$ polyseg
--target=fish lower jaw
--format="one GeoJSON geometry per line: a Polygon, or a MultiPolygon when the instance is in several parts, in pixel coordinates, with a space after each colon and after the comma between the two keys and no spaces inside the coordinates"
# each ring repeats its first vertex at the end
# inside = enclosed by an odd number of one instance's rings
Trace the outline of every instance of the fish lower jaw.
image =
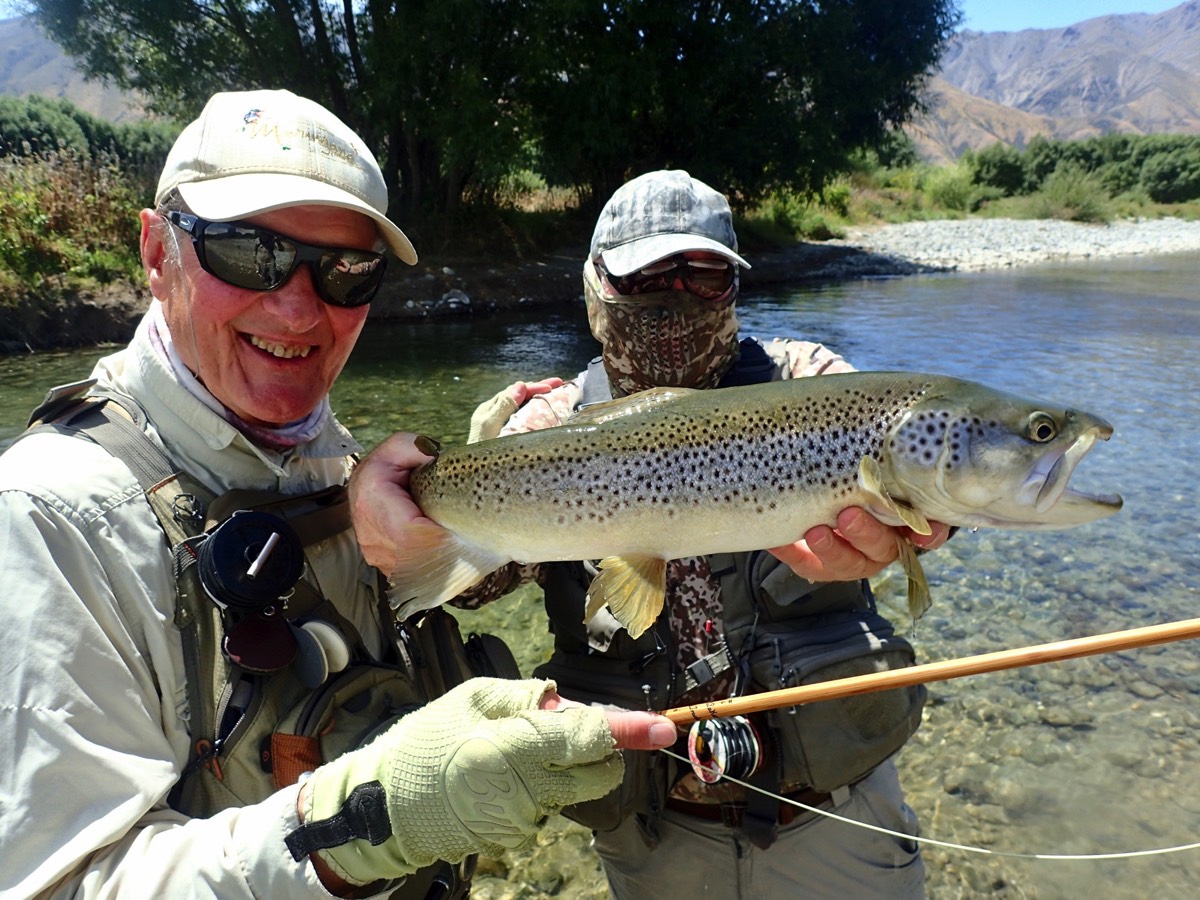
{"type": "Polygon", "coordinates": [[[1055,505],[1045,510],[1039,510],[1032,504],[1017,506],[1003,511],[991,510],[986,513],[978,511],[965,515],[949,514],[939,520],[951,525],[969,528],[999,528],[1013,530],[1038,531],[1061,530],[1089,523],[1113,515],[1121,508],[1123,501],[1119,495],[1089,495],[1067,490],[1055,505]]]}

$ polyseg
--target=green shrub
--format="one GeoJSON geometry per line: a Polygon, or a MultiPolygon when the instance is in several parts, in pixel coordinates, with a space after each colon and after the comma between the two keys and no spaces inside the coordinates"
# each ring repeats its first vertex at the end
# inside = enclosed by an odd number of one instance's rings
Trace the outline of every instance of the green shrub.
{"type": "Polygon", "coordinates": [[[74,151],[64,150],[26,156],[0,158],[0,271],[6,274],[1,284],[36,288],[48,277],[65,275],[68,281],[96,281],[107,283],[120,278],[139,278],[139,260],[137,210],[141,205],[135,191],[112,159],[93,160],[74,151]]]}
{"type": "Polygon", "coordinates": [[[1108,222],[1112,217],[1110,199],[1099,177],[1086,171],[1078,163],[1064,162],[1046,177],[1039,192],[1033,197],[1032,210],[1035,217],[1060,219],[1087,222],[1108,222]]]}
{"type": "Polygon", "coordinates": [[[803,238],[819,240],[841,237],[844,233],[836,222],[832,221],[830,216],[798,195],[788,192],[775,192],[766,198],[751,217],[766,225],[766,231],[775,231],[790,239],[803,238]]]}
{"type": "Polygon", "coordinates": [[[1026,192],[1027,176],[1021,153],[1016,148],[1000,143],[995,143],[979,152],[964,154],[964,163],[971,168],[974,182],[979,185],[995,189],[1000,192],[999,196],[1012,196],[1026,192]]]}
{"type": "Polygon", "coordinates": [[[850,184],[842,179],[827,186],[821,194],[821,205],[843,218],[848,217],[852,195],[852,190],[850,184]]]}
{"type": "Polygon", "coordinates": [[[943,209],[959,212],[971,211],[975,189],[971,170],[962,164],[936,170],[926,182],[925,193],[932,204],[943,209]]]}
{"type": "Polygon", "coordinates": [[[1178,203],[1200,198],[1200,144],[1194,147],[1155,154],[1146,159],[1141,168],[1139,184],[1151,199],[1159,203],[1178,203]]]}

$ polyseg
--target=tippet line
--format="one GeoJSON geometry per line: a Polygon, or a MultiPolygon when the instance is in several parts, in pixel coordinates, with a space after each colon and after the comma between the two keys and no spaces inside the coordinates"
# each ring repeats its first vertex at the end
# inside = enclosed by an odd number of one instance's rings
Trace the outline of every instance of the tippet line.
{"type": "MultiPolygon", "coordinates": [[[[995,850],[907,834],[862,822],[776,794],[712,769],[721,779],[816,814],[853,826],[891,836],[902,840],[976,853],[1010,858],[1063,861],[1095,861],[1132,858],[1167,854],[1200,849],[1200,842],[1148,850],[1090,854],[1040,854],[1011,851],[995,850]]],[[[692,761],[664,748],[661,752],[678,760],[691,767],[692,761]]]]}

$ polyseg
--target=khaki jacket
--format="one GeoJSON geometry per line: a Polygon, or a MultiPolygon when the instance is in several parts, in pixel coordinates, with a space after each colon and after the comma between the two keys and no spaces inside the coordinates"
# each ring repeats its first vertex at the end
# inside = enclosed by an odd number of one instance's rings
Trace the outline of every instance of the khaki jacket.
{"type": "MultiPolygon", "coordinates": [[[[254,805],[191,821],[168,807],[165,799],[188,759],[187,700],[181,642],[174,624],[175,588],[166,539],[132,472],[100,447],[79,438],[41,433],[22,439],[0,458],[0,619],[5,646],[0,656],[0,897],[246,898],[327,897],[309,864],[293,862],[283,837],[297,827],[295,787],[286,788],[254,805]]],[[[134,398],[147,412],[149,432],[171,459],[218,494],[234,487],[299,494],[342,483],[349,473],[347,455],[362,449],[332,417],[317,439],[284,454],[262,450],[183,389],[152,345],[145,319],[127,348],[100,361],[93,373],[102,386],[134,398]]],[[[313,562],[320,585],[377,654],[383,642],[375,598],[376,573],[362,559],[349,531],[318,547],[313,562]]]]}

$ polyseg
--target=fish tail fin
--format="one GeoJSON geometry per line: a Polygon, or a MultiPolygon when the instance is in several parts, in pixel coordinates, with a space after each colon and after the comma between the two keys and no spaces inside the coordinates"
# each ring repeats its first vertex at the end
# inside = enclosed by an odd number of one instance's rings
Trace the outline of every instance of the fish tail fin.
{"type": "Polygon", "coordinates": [[[908,539],[897,536],[900,561],[907,577],[908,587],[908,610],[914,622],[922,617],[930,607],[932,602],[928,584],[914,546],[908,539]]]}
{"type": "Polygon", "coordinates": [[[659,557],[608,557],[599,562],[600,573],[590,585],[585,621],[589,621],[606,603],[612,614],[628,631],[631,637],[637,638],[649,628],[661,613],[664,604],[666,580],[666,561],[659,557]]]}
{"type": "Polygon", "coordinates": [[[398,551],[396,569],[389,580],[388,600],[401,619],[406,618],[418,612],[435,607],[457,596],[509,561],[465,542],[452,532],[432,523],[419,523],[411,526],[405,544],[398,551]]]}

